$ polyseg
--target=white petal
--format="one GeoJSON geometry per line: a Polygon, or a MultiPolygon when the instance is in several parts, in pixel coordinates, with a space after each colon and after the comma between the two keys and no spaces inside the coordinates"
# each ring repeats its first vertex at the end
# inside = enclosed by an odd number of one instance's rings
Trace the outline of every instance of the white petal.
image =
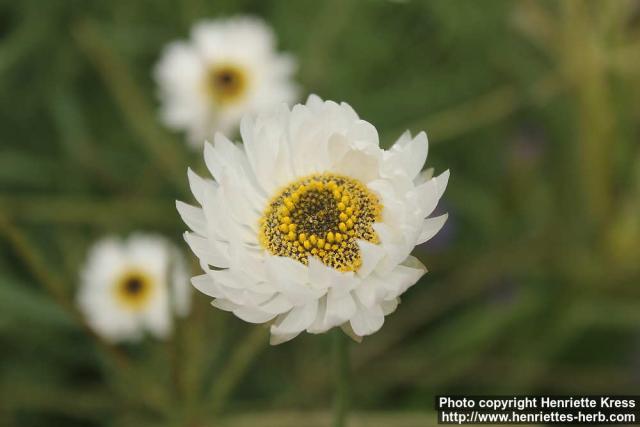
{"type": "Polygon", "coordinates": [[[316,317],[311,325],[307,328],[307,332],[315,334],[323,333],[330,329],[332,326],[329,325],[326,320],[327,302],[326,296],[319,299],[317,312],[316,317]]]}
{"type": "Polygon", "coordinates": [[[228,268],[230,265],[228,255],[223,252],[220,248],[211,241],[194,233],[186,232],[184,234],[185,240],[188,244],[196,256],[208,264],[220,268],[228,268]]]}
{"type": "Polygon", "coordinates": [[[429,218],[425,219],[422,226],[421,231],[416,244],[421,244],[427,241],[437,234],[437,233],[444,225],[448,217],[448,213],[437,217],[429,218]]]}
{"type": "Polygon", "coordinates": [[[316,317],[318,306],[318,301],[314,300],[303,306],[294,307],[279,324],[271,326],[271,333],[275,335],[290,334],[298,333],[308,328],[312,323],[316,317]]]}
{"type": "Polygon", "coordinates": [[[337,326],[349,320],[356,312],[356,304],[350,293],[342,294],[330,291],[327,296],[326,317],[326,322],[331,326],[337,326]]]}
{"type": "Polygon", "coordinates": [[[260,212],[266,203],[266,199],[258,183],[250,166],[244,150],[237,146],[218,131],[214,137],[215,145],[205,144],[205,162],[212,175],[220,182],[225,175],[230,178],[241,195],[246,198],[248,205],[260,212]]]}
{"type": "Polygon", "coordinates": [[[446,189],[448,182],[450,174],[450,170],[447,170],[441,174],[437,177],[435,179],[437,183],[438,191],[438,199],[440,199],[444,193],[446,189]]]}
{"type": "Polygon", "coordinates": [[[228,174],[224,174],[220,182],[220,196],[224,201],[226,207],[231,214],[234,220],[240,225],[250,228],[254,233],[258,233],[258,224],[260,216],[260,212],[253,209],[250,198],[248,198],[246,189],[242,187],[238,181],[228,174]]]}
{"type": "Polygon", "coordinates": [[[387,292],[386,299],[394,298],[400,295],[417,282],[427,271],[423,264],[416,258],[412,256],[409,256],[402,265],[398,265],[388,274],[379,278],[386,284],[387,292]]]}
{"type": "Polygon", "coordinates": [[[382,326],[384,322],[384,315],[380,306],[376,306],[371,309],[369,309],[359,304],[356,314],[350,319],[350,324],[355,334],[359,336],[364,336],[372,334],[378,331],[382,326]]]}
{"type": "Polygon", "coordinates": [[[429,168],[420,172],[413,181],[415,186],[418,186],[424,183],[433,178],[434,172],[434,168],[429,168]]]}
{"type": "MultiPolygon", "coordinates": [[[[368,122],[364,120],[357,119],[354,123],[349,129],[346,134],[347,139],[354,141],[363,141],[376,147],[379,147],[379,138],[378,133],[376,129],[373,125],[368,122]]],[[[348,105],[343,103],[341,106],[348,105]]],[[[348,108],[352,111],[351,107],[348,108]]]]}
{"type": "Polygon", "coordinates": [[[353,272],[341,272],[323,264],[318,258],[311,256],[309,259],[308,269],[309,273],[309,280],[315,289],[324,290],[331,288],[335,289],[338,292],[348,292],[358,283],[353,272]]]}
{"type": "Polygon", "coordinates": [[[191,190],[194,196],[200,205],[204,206],[205,194],[206,196],[208,185],[215,189],[215,185],[213,182],[209,182],[202,178],[194,172],[189,167],[188,172],[188,177],[191,190]]]}
{"type": "Polygon", "coordinates": [[[206,295],[216,298],[224,298],[224,293],[220,289],[220,287],[214,283],[213,279],[207,274],[192,277],[191,280],[192,285],[199,291],[206,295]]]}
{"type": "Polygon", "coordinates": [[[423,217],[430,215],[436,207],[439,199],[438,181],[434,178],[415,188],[415,194],[420,210],[420,215],[423,217]]]}
{"type": "Polygon", "coordinates": [[[381,150],[376,146],[359,147],[358,149],[354,148],[346,152],[339,161],[335,163],[332,167],[334,171],[357,179],[366,184],[367,183],[378,178],[381,158],[381,150]]]}
{"type": "Polygon", "coordinates": [[[309,272],[305,265],[297,261],[287,257],[273,256],[269,256],[265,258],[268,274],[270,274],[273,281],[285,281],[303,284],[308,282],[309,272]]]}
{"type": "Polygon", "coordinates": [[[280,314],[292,310],[293,306],[286,297],[279,293],[267,302],[260,305],[260,309],[265,312],[275,314],[280,314]]]}
{"type": "Polygon", "coordinates": [[[372,277],[371,277],[365,282],[361,283],[355,291],[356,294],[361,303],[366,307],[371,307],[377,303],[377,293],[378,295],[377,286],[379,285],[379,281],[372,277]]]}
{"type": "Polygon", "coordinates": [[[240,129],[246,153],[257,180],[266,191],[270,192],[277,188],[277,180],[278,169],[288,168],[288,156],[283,156],[284,164],[278,164],[277,160],[280,152],[285,150],[286,139],[285,134],[289,113],[285,105],[279,110],[268,114],[260,115],[255,121],[251,118],[246,116],[242,119],[240,129]]]}
{"type": "Polygon", "coordinates": [[[217,298],[211,302],[211,305],[215,307],[224,311],[226,311],[233,312],[237,307],[238,309],[239,305],[227,300],[223,298],[217,298]]]}
{"type": "Polygon", "coordinates": [[[305,105],[315,110],[319,110],[322,106],[323,105],[323,101],[318,95],[314,94],[310,94],[307,99],[305,105]]]}
{"type": "Polygon", "coordinates": [[[207,235],[207,228],[205,216],[203,210],[194,206],[184,203],[180,201],[176,201],[176,207],[181,217],[190,229],[197,233],[201,235],[207,235]]]}
{"type": "Polygon", "coordinates": [[[394,312],[399,304],[400,301],[399,298],[394,298],[394,299],[386,301],[381,302],[381,307],[385,316],[386,316],[394,312]]]}
{"type": "Polygon", "coordinates": [[[407,143],[403,151],[403,156],[405,163],[406,172],[410,179],[413,179],[421,170],[427,158],[428,152],[428,142],[426,132],[420,132],[414,139],[407,143]]]}
{"type": "Polygon", "coordinates": [[[249,323],[253,323],[255,324],[267,322],[276,317],[277,313],[268,313],[257,308],[252,307],[248,306],[241,306],[232,311],[237,317],[249,323]]]}
{"type": "Polygon", "coordinates": [[[386,253],[382,246],[375,244],[373,244],[363,240],[358,240],[357,243],[359,247],[362,260],[362,264],[356,273],[360,278],[366,278],[377,266],[380,260],[384,257],[386,253]]]}
{"type": "Polygon", "coordinates": [[[291,340],[300,334],[301,331],[299,332],[288,334],[276,334],[272,333],[270,337],[270,345],[278,345],[291,340]]]}

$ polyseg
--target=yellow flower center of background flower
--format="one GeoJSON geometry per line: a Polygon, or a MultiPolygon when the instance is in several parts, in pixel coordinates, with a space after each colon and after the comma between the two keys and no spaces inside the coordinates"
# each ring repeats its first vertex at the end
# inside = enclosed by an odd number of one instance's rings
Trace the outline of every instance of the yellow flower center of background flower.
{"type": "Polygon", "coordinates": [[[326,265],[341,271],[356,271],[362,263],[357,240],[363,240],[373,243],[379,243],[378,237],[373,228],[373,224],[380,219],[382,207],[377,197],[358,180],[344,176],[326,173],[313,175],[298,180],[289,185],[277,194],[268,205],[260,221],[260,242],[273,255],[289,257],[308,265],[308,256],[316,256],[326,265]]]}
{"type": "Polygon", "coordinates": [[[248,82],[245,72],[240,68],[234,65],[220,65],[211,68],[207,78],[207,86],[208,90],[215,101],[221,104],[225,104],[232,103],[240,99],[246,91],[248,82]]]}
{"type": "Polygon", "coordinates": [[[135,270],[123,273],[117,281],[115,291],[119,302],[127,308],[137,310],[142,308],[149,300],[153,290],[153,280],[149,275],[141,271],[135,270]]]}

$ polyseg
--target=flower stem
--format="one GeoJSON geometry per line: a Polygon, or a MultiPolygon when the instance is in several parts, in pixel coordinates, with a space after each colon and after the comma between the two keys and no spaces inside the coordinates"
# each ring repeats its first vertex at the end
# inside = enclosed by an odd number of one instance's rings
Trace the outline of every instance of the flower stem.
{"type": "Polygon", "coordinates": [[[210,409],[213,414],[217,415],[221,412],[234,389],[243,378],[249,368],[260,352],[266,348],[268,343],[268,329],[259,327],[254,327],[241,344],[236,349],[222,373],[217,379],[211,390],[212,402],[210,409]]]}
{"type": "Polygon", "coordinates": [[[334,414],[333,427],[343,427],[347,426],[347,420],[349,408],[350,390],[350,372],[348,346],[349,345],[348,338],[341,330],[338,329],[333,332],[333,354],[335,393],[334,397],[333,410],[334,414]]]}

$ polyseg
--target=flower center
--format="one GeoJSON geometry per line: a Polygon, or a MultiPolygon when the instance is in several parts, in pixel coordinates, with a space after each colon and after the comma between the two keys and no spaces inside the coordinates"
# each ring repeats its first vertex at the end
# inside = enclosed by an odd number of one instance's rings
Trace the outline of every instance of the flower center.
{"type": "Polygon", "coordinates": [[[219,65],[211,68],[208,74],[207,83],[207,87],[210,94],[218,103],[223,104],[231,103],[240,99],[245,92],[247,85],[247,81],[245,73],[239,67],[232,65],[219,65]]]}
{"type": "Polygon", "coordinates": [[[118,299],[121,304],[131,309],[141,309],[149,299],[153,289],[153,281],[150,276],[143,272],[139,271],[127,271],[117,281],[116,287],[115,291],[118,299]]]}
{"type": "Polygon", "coordinates": [[[289,257],[308,265],[308,256],[316,256],[326,265],[341,271],[356,271],[362,263],[357,240],[363,240],[373,243],[379,243],[378,237],[373,228],[373,224],[380,219],[382,207],[377,197],[356,179],[334,174],[325,173],[313,175],[297,180],[278,193],[268,205],[261,219],[260,238],[261,243],[272,255],[289,257]]]}

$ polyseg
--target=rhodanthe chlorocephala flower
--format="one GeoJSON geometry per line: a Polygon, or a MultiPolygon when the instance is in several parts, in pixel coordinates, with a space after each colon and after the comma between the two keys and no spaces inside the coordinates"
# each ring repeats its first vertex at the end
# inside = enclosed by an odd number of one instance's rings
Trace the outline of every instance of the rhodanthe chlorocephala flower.
{"type": "Polygon", "coordinates": [[[291,78],[295,68],[295,61],[291,56],[277,52],[274,33],[262,20],[251,17],[238,17],[228,19],[211,20],[198,23],[191,30],[191,40],[174,42],[168,45],[155,70],[155,76],[159,86],[162,105],[161,116],[166,125],[177,130],[186,130],[189,142],[195,147],[201,147],[204,140],[213,136],[214,131],[229,133],[236,128],[242,116],[247,113],[256,113],[283,103],[295,102],[297,89],[291,78]]]}
{"type": "Polygon", "coordinates": [[[190,308],[190,287],[184,259],[175,247],[162,237],[144,234],[135,234],[124,240],[114,237],[107,237],[100,240],[90,248],[85,264],[81,271],[81,281],[77,299],[79,306],[85,317],[89,326],[106,339],[113,342],[139,340],[146,331],[159,338],[167,337],[172,331],[173,315],[185,316],[190,308]]]}
{"type": "Polygon", "coordinates": [[[376,128],[358,117],[352,107],[311,96],[305,104],[244,118],[241,125],[242,145],[235,144],[220,134],[204,150],[205,162],[214,180],[204,179],[189,170],[190,185],[199,208],[178,201],[177,207],[183,219],[192,231],[185,234],[185,239],[200,261],[204,274],[192,278],[193,286],[213,298],[213,305],[251,323],[270,323],[272,344],[291,339],[303,331],[319,334],[337,326],[356,339],[380,330],[386,316],[396,309],[400,296],[426,272],[426,268],[411,253],[415,246],[428,240],[443,226],[447,215],[430,217],[445,189],[449,175],[448,171],[436,177],[421,171],[427,157],[428,143],[424,131],[413,138],[408,132],[402,135],[389,150],[380,149],[376,128]]]}

